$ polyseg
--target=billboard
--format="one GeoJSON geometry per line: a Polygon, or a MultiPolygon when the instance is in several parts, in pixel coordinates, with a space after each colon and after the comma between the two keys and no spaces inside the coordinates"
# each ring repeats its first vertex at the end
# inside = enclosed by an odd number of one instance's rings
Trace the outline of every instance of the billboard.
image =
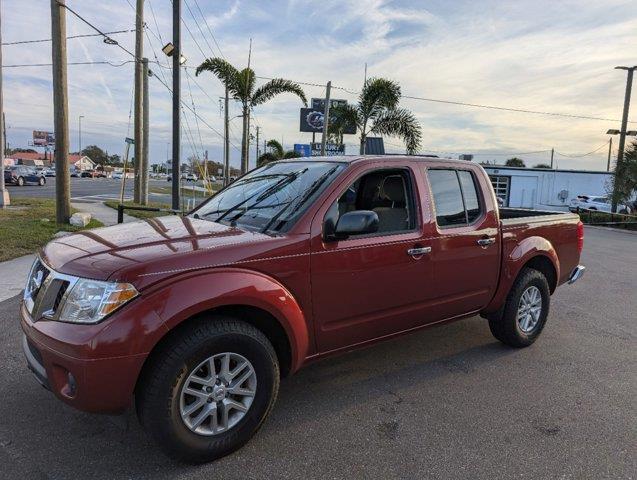
{"type": "Polygon", "coordinates": [[[33,145],[40,147],[53,146],[55,143],[55,138],[54,133],[50,132],[33,130],[33,145]]]}
{"type": "MultiPolygon", "coordinates": [[[[323,129],[324,119],[324,115],[325,99],[312,98],[310,108],[300,108],[300,132],[321,133],[323,129]]],[[[330,99],[330,108],[347,105],[347,100],[330,99]]],[[[344,129],[343,134],[356,134],[356,125],[347,125],[344,129]]]]}
{"type": "MultiPolygon", "coordinates": [[[[341,144],[327,143],[325,150],[325,156],[340,156],[345,155],[345,145],[341,144]]],[[[311,156],[321,156],[321,143],[317,142],[311,144],[311,156]]]]}

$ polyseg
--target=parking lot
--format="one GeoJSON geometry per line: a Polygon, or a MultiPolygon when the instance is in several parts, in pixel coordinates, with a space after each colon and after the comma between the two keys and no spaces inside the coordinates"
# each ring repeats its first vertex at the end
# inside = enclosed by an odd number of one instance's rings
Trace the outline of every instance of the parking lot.
{"type": "Polygon", "coordinates": [[[36,383],[26,368],[21,349],[17,297],[0,303],[0,379],[2,398],[0,405],[0,461],[3,478],[86,478],[257,479],[300,478],[342,479],[361,478],[526,478],[530,479],[635,478],[637,470],[637,234],[587,228],[583,260],[588,272],[576,285],[560,287],[553,298],[549,320],[541,339],[528,349],[516,350],[502,346],[492,338],[485,320],[475,317],[423,331],[363,350],[317,363],[282,382],[279,399],[269,420],[245,448],[213,464],[194,466],[178,464],[161,454],[140,428],[133,414],[121,418],[80,413],[62,404],[36,383]]]}

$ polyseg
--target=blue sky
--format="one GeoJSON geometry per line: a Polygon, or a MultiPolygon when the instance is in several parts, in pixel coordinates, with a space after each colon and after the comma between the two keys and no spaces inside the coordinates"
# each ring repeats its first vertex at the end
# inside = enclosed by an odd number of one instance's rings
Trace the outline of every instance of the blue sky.
{"type": "MultiPolygon", "coordinates": [[[[335,90],[333,96],[354,101],[363,81],[366,61],[369,76],[384,76],[400,82],[404,95],[620,119],[626,74],[612,69],[616,65],[637,65],[637,11],[631,1],[478,1],[291,0],[287,1],[197,0],[224,56],[239,68],[247,65],[249,38],[253,38],[252,66],[260,77],[278,76],[304,82],[323,84],[329,80],[346,90],[335,90]]],[[[509,153],[551,150],[570,155],[585,153],[600,147],[597,153],[579,158],[555,155],[560,168],[605,169],[607,129],[620,127],[612,122],[552,117],[448,105],[403,98],[402,105],[412,110],[422,124],[423,152],[497,153],[476,158],[502,161],[509,153]]],[[[128,129],[132,90],[133,63],[121,65],[68,66],[72,149],[78,148],[78,115],[84,115],[82,145],[97,144],[121,155],[128,129]]],[[[44,67],[4,68],[4,96],[10,146],[25,146],[33,129],[52,129],[51,67],[44,67]]],[[[3,0],[3,42],[50,37],[50,2],[46,0],[3,0]]],[[[310,134],[298,133],[298,99],[284,95],[255,110],[254,118],[266,138],[276,138],[287,147],[310,141],[310,134]]],[[[209,74],[195,78],[193,68],[181,77],[183,97],[216,130],[223,131],[218,100],[223,86],[209,74]]],[[[67,0],[67,4],[104,31],[134,29],[134,12],[126,0],[67,0]]],[[[151,163],[164,161],[170,137],[171,108],[169,92],[155,79],[151,79],[151,163]]],[[[196,67],[205,56],[220,55],[193,0],[184,0],[183,19],[193,35],[181,26],[188,67],[196,67]],[[187,6],[199,22],[195,24],[187,6]]],[[[160,46],[171,39],[171,0],[145,0],[148,31],[144,51],[151,61],[164,59],[160,46]]],[[[68,62],[98,61],[123,62],[131,59],[125,52],[96,38],[68,40],[68,62]]],[[[220,159],[222,139],[187,112],[183,124],[191,127],[182,137],[183,158],[207,148],[211,159],[220,159]]],[[[3,46],[3,65],[50,63],[50,43],[3,46]]],[[[91,33],[91,29],[67,13],[67,35],[91,33]]],[[[113,35],[125,47],[133,51],[134,33],[113,35]]],[[[240,118],[232,121],[232,143],[239,147],[241,130],[240,118]]],[[[529,165],[548,160],[548,153],[521,155],[529,165]]],[[[386,138],[387,151],[403,152],[401,140],[386,138]]],[[[304,86],[308,98],[323,96],[323,87],[304,86]]],[[[356,137],[347,138],[347,153],[356,153],[356,137]]],[[[154,66],[152,71],[169,79],[169,70],[154,66]]],[[[232,148],[232,163],[238,166],[239,150],[232,148]]],[[[636,102],[630,118],[637,120],[636,102]]]]}

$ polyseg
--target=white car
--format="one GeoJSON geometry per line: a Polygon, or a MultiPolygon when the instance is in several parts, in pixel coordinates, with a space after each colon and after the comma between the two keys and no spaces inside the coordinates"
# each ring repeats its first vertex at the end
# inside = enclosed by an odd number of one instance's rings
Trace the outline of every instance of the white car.
{"type": "Polygon", "coordinates": [[[190,173],[185,176],[186,181],[192,181],[196,182],[198,179],[197,175],[192,173],[190,173]]]}
{"type": "Polygon", "coordinates": [[[111,176],[111,178],[117,180],[121,180],[123,177],[123,173],[121,172],[113,172],[111,176]]]}
{"type": "MultiPolygon", "coordinates": [[[[594,210],[604,212],[611,212],[612,206],[611,199],[605,196],[591,195],[578,195],[577,197],[572,199],[569,206],[569,210],[572,212],[576,212],[578,208],[584,210],[594,210]]],[[[631,213],[631,209],[628,205],[618,204],[617,207],[617,212],[622,213],[631,213]]]]}

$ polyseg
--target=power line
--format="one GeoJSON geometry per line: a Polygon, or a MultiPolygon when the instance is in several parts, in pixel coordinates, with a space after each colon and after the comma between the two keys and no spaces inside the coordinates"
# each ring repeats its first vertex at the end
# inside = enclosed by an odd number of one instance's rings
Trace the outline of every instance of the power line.
{"type": "MultiPolygon", "coordinates": [[[[126,60],[119,63],[108,61],[94,61],[72,62],[68,62],[67,65],[108,65],[114,67],[121,67],[127,64],[134,63],[134,60],[126,60]]],[[[19,64],[3,65],[2,68],[10,68],[33,67],[48,67],[52,66],[52,63],[36,63],[34,64],[19,64]]]]}
{"type": "MultiPolygon", "coordinates": [[[[23,44],[29,44],[51,42],[53,39],[48,39],[26,40],[2,43],[2,46],[18,45],[23,44]]],[[[66,37],[67,40],[71,39],[84,38],[90,37],[103,36],[103,34],[99,33],[93,34],[84,34],[69,36],[66,37]]],[[[112,35],[132,32],[136,31],[133,28],[128,30],[120,30],[116,31],[104,32],[105,35],[112,35]]]]}
{"type": "Polygon", "coordinates": [[[211,28],[208,23],[206,18],[201,9],[199,5],[198,0],[194,0],[196,6],[199,12],[203,19],[208,31],[212,37],[213,41],[217,47],[221,55],[225,60],[225,56],[222,51],[213,33],[211,28]]]}
{"type": "Polygon", "coordinates": [[[587,153],[583,154],[564,154],[557,151],[555,151],[555,153],[561,156],[573,158],[578,158],[587,156],[597,152],[598,151],[603,148],[608,146],[608,140],[601,145],[595,149],[587,153]]]}
{"type": "Polygon", "coordinates": [[[104,37],[105,43],[118,46],[121,49],[130,55],[135,58],[135,55],[116,41],[107,35],[107,34],[96,27],[90,22],[83,17],[73,9],[67,5],[56,0],[59,5],[65,8],[76,17],[98,33],[99,34],[104,37]]]}
{"type": "MultiPolygon", "coordinates": [[[[184,0],[184,3],[200,33],[207,45],[211,52],[214,57],[216,55],[215,54],[214,50],[208,41],[208,40],[203,31],[199,23],[196,19],[187,1],[188,0],[184,0]]],[[[204,59],[206,58],[204,55],[204,59]]]]}

